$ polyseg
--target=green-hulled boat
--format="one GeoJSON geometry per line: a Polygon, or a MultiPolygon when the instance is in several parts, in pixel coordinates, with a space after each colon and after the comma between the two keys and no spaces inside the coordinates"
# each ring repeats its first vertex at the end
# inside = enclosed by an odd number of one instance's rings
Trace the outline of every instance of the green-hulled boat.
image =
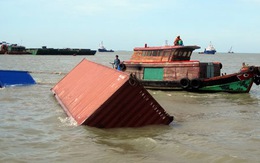
{"type": "Polygon", "coordinates": [[[195,49],[199,49],[200,47],[195,45],[187,46],[170,46],[170,45],[154,47],[149,47],[146,45],[143,47],[134,48],[134,53],[129,61],[125,61],[119,65],[120,69],[128,73],[134,74],[139,81],[148,89],[171,90],[183,90],[197,92],[218,92],[241,93],[246,93],[250,91],[253,83],[260,85],[260,67],[256,66],[244,66],[242,70],[237,73],[229,74],[221,74],[222,64],[219,62],[202,62],[190,59],[192,53],[195,49]]]}
{"type": "Polygon", "coordinates": [[[237,73],[226,75],[216,77],[208,78],[210,79],[205,79],[201,81],[201,86],[199,87],[199,91],[210,92],[221,92],[240,93],[245,93],[249,92],[254,82],[258,85],[260,84],[260,68],[258,67],[251,66],[244,70],[237,73]]]}

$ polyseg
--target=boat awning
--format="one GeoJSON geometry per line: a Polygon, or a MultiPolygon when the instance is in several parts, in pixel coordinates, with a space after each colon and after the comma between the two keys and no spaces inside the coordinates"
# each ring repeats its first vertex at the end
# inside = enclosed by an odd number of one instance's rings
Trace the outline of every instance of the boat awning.
{"type": "Polygon", "coordinates": [[[154,46],[148,47],[150,46],[138,47],[134,48],[134,51],[143,51],[148,50],[146,51],[153,50],[165,50],[180,49],[192,49],[190,50],[200,49],[200,47],[196,45],[192,45],[188,46],[154,46]]]}

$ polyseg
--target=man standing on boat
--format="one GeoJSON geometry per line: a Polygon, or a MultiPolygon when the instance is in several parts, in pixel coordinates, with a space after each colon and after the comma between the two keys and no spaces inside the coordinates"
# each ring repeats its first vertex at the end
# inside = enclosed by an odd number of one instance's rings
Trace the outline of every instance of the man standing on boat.
{"type": "Polygon", "coordinates": [[[181,38],[179,37],[181,36],[177,36],[174,42],[175,47],[176,46],[180,45],[178,46],[183,46],[183,42],[181,38]]]}
{"type": "Polygon", "coordinates": [[[117,69],[119,68],[120,60],[118,57],[118,55],[114,56],[116,57],[114,61],[114,68],[117,69]]]}

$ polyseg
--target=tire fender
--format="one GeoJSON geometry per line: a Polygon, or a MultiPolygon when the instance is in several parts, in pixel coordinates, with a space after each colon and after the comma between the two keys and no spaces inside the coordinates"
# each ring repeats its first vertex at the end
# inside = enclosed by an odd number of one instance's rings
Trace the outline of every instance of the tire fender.
{"type": "Polygon", "coordinates": [[[201,87],[201,85],[202,81],[200,79],[196,78],[194,79],[192,79],[190,83],[190,84],[193,89],[197,89],[201,87]]]}
{"type": "Polygon", "coordinates": [[[180,80],[180,84],[183,89],[187,89],[190,85],[190,80],[187,78],[183,78],[180,80]]]}

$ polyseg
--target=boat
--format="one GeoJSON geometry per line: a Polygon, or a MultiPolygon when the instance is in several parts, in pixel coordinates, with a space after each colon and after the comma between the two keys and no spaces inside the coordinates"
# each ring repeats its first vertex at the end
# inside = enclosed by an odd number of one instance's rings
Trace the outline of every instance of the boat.
{"type": "Polygon", "coordinates": [[[229,53],[234,53],[232,50],[232,45],[228,52],[229,53]]]}
{"type": "Polygon", "coordinates": [[[86,49],[70,48],[63,48],[59,49],[53,48],[47,48],[46,46],[42,46],[42,48],[32,48],[26,49],[27,51],[28,52],[32,54],[33,55],[75,55],[73,56],[78,55],[95,55],[96,51],[97,50],[86,49]]]}
{"type": "Polygon", "coordinates": [[[218,92],[241,93],[249,93],[253,83],[260,85],[260,67],[256,66],[244,66],[243,71],[239,71],[231,74],[224,74],[220,72],[223,66],[221,62],[201,62],[197,60],[190,60],[193,50],[201,48],[197,45],[177,46],[153,46],[149,47],[146,43],[144,47],[135,47],[130,60],[122,62],[119,66],[121,70],[134,75],[147,89],[168,90],[182,90],[194,92],[218,92]]]}
{"type": "Polygon", "coordinates": [[[109,50],[106,49],[103,44],[103,42],[102,40],[99,46],[98,51],[99,52],[113,52],[115,51],[111,49],[109,50]]]}
{"type": "Polygon", "coordinates": [[[204,49],[204,52],[200,53],[201,54],[215,54],[216,53],[216,49],[214,47],[211,43],[211,41],[207,48],[204,49]]]}
{"type": "Polygon", "coordinates": [[[0,43],[0,54],[30,54],[30,53],[26,51],[26,47],[24,46],[23,46],[16,44],[10,44],[4,41],[0,43]]]}

